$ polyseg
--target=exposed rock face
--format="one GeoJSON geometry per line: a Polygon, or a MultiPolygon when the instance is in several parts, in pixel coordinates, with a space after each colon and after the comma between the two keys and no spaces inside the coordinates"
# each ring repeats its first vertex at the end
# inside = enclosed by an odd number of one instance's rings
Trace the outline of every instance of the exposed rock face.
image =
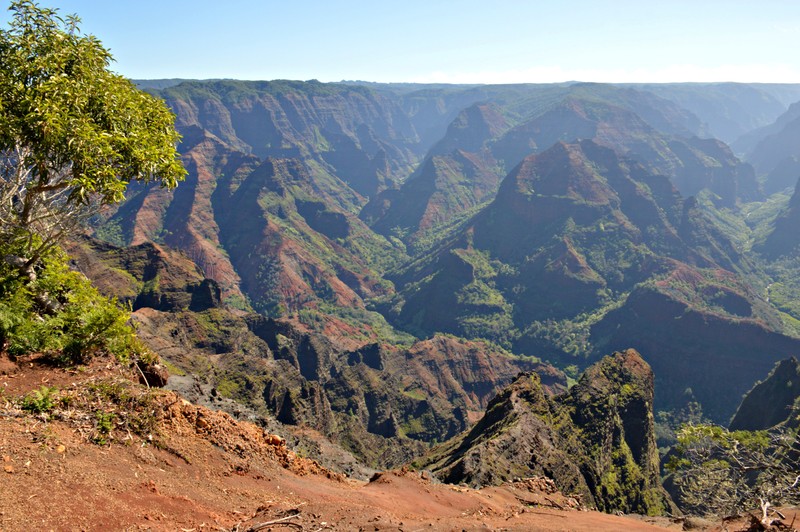
{"type": "Polygon", "coordinates": [[[568,392],[549,398],[542,391],[540,378],[535,374],[522,374],[490,403],[484,416],[472,429],[448,442],[417,462],[417,466],[430,469],[444,481],[454,483],[465,482],[473,486],[497,484],[519,477],[539,475],[551,477],[562,492],[580,494],[584,500],[602,510],[654,514],[661,514],[671,508],[671,500],[660,485],[658,454],[654,434],[652,409],[654,388],[652,371],[636,351],[629,350],[606,357],[588,369],[578,383],[568,392]]]}
{"type": "Polygon", "coordinates": [[[444,154],[459,150],[473,153],[478,152],[484,148],[487,142],[497,138],[508,130],[510,126],[508,122],[497,105],[491,104],[475,104],[463,110],[449,126],[444,136],[431,150],[433,154],[444,154]]]}
{"type": "Polygon", "coordinates": [[[378,295],[386,290],[375,271],[403,255],[382,237],[373,233],[348,209],[354,210],[364,200],[343,182],[317,166],[309,165],[299,159],[259,159],[237,151],[210,133],[194,125],[188,126],[181,148],[189,176],[176,191],[166,191],[156,187],[132,187],[129,200],[116,211],[97,234],[109,238],[113,226],[120,245],[159,241],[181,250],[200,267],[204,275],[220,284],[222,300],[244,302],[247,298],[256,311],[279,314],[319,300],[345,307],[363,307],[362,298],[378,295]]]}
{"type": "Polygon", "coordinates": [[[588,500],[594,500],[578,465],[571,457],[581,449],[577,442],[570,440],[563,441],[554,421],[570,423],[562,415],[553,420],[554,405],[549,402],[542,389],[537,374],[523,373],[490,402],[483,418],[468,432],[434,450],[432,454],[416,462],[419,467],[431,469],[442,481],[455,484],[464,482],[472,486],[495,485],[518,477],[543,476],[553,478],[564,493],[576,493],[588,500]]]}
{"type": "Polygon", "coordinates": [[[658,450],[656,444],[653,420],[654,376],[650,367],[634,349],[608,356],[588,369],[562,402],[570,409],[571,419],[579,431],[581,443],[588,459],[582,465],[582,470],[599,508],[605,511],[621,510],[642,513],[662,513],[670,508],[670,500],[660,483],[658,450]]]}
{"type": "Polygon", "coordinates": [[[636,287],[620,308],[611,311],[590,329],[596,351],[627,344],[644,353],[655,373],[659,391],[657,409],[678,408],[685,402],[684,391],[689,387],[703,408],[703,412],[717,423],[726,423],[733,413],[740,398],[752,385],[755,378],[768,372],[778,360],[788,356],[800,356],[800,340],[776,332],[769,313],[759,307],[764,303],[750,304],[758,301],[731,274],[700,277],[697,271],[681,266],[662,281],[636,287]],[[690,296],[703,298],[693,300],[690,296]]]}
{"type": "Polygon", "coordinates": [[[263,158],[312,158],[331,169],[332,173],[348,177],[351,186],[358,194],[371,195],[383,188],[394,177],[405,174],[409,164],[415,162],[415,151],[423,150],[413,125],[397,103],[366,88],[335,84],[284,81],[262,82],[217,81],[213,82],[188,82],[158,92],[176,112],[178,129],[200,126],[237,150],[263,158]]]}
{"type": "Polygon", "coordinates": [[[769,129],[765,129],[765,134],[745,157],[761,174],[768,174],[789,158],[800,159],[800,109],[800,101],[791,106],[787,112],[776,120],[775,124],[769,129]]]}
{"type": "Polygon", "coordinates": [[[538,356],[565,366],[574,363],[574,357],[562,347],[565,339],[553,333],[552,320],[563,320],[567,328],[599,309],[605,315],[587,324],[582,341],[569,348],[590,351],[592,359],[629,345],[643,352],[656,371],[660,389],[658,410],[678,405],[687,386],[694,390],[706,411],[718,422],[726,422],[754,378],[745,366],[751,362],[766,372],[777,359],[796,354],[799,341],[778,333],[784,328],[774,308],[736,272],[748,266],[740,250],[709,220],[695,198],[684,199],[666,177],[653,173],[641,164],[591,140],[556,144],[546,151],[527,157],[504,179],[494,201],[475,215],[428,257],[421,258],[393,278],[398,288],[397,303],[387,307],[387,313],[398,325],[420,335],[443,331],[468,337],[480,337],[509,342],[515,352],[538,356]],[[714,379],[692,367],[713,367],[714,379]]]}
{"type": "Polygon", "coordinates": [[[88,276],[100,290],[130,304],[134,310],[145,307],[166,311],[193,310],[202,310],[221,306],[221,292],[219,285],[211,279],[205,279],[197,266],[183,254],[167,247],[149,242],[125,248],[121,248],[89,237],[77,237],[68,244],[67,248],[81,272],[88,276]]]}
{"type": "MultiPolygon", "coordinates": [[[[439,336],[402,348],[379,342],[377,338],[345,339],[315,332],[296,320],[266,318],[257,314],[231,310],[220,301],[220,288],[214,280],[204,279],[196,266],[184,255],[166,247],[146,244],[123,249],[88,238],[72,244],[77,265],[106,293],[118,293],[124,279],[129,285],[126,298],[133,302],[140,338],[175,367],[194,376],[176,379],[174,385],[194,398],[220,408],[245,409],[303,430],[307,426],[349,450],[365,462],[380,468],[399,464],[422,452],[428,441],[442,441],[457,434],[479,417],[491,398],[521,370],[542,372],[550,392],[566,390],[565,374],[548,365],[517,358],[487,343],[439,336]],[[245,406],[232,407],[231,399],[245,406]]],[[[331,330],[347,330],[350,325],[329,317],[331,330]]],[[[143,368],[149,382],[156,379],[143,368]]]]}
{"type": "Polygon", "coordinates": [[[434,155],[424,161],[419,168],[399,189],[386,191],[378,195],[365,206],[360,215],[374,230],[384,234],[391,234],[393,230],[399,229],[413,238],[427,230],[444,225],[459,215],[491,198],[496,191],[501,178],[496,161],[487,151],[475,153],[458,150],[442,155],[434,155]]]}
{"type": "MultiPolygon", "coordinates": [[[[683,194],[694,194],[704,188],[710,188],[727,204],[732,205],[739,198],[758,197],[757,185],[749,165],[740,163],[722,143],[705,141],[694,137],[703,131],[698,118],[668,101],[646,92],[593,84],[577,84],[567,87],[553,88],[537,102],[532,98],[528,101],[515,103],[512,94],[494,97],[506,107],[493,103],[475,104],[463,110],[451,123],[442,140],[432,147],[423,166],[396,190],[387,190],[372,199],[360,214],[374,229],[384,234],[393,229],[402,228],[412,244],[425,229],[444,225],[480,202],[482,198],[490,199],[502,174],[511,170],[526,156],[544,151],[557,142],[574,142],[580,139],[589,139],[635,158],[652,171],[670,177],[683,194]],[[521,123],[512,128],[502,112],[523,117],[521,123]]],[[[535,88],[527,88],[531,95],[536,93],[535,88]]]]}
{"type": "Polygon", "coordinates": [[[740,405],[729,426],[730,430],[747,430],[752,431],[769,429],[788,421],[797,424],[797,420],[791,420],[792,414],[796,414],[800,405],[798,401],[800,397],[800,363],[797,358],[792,357],[779,362],[765,380],[756,384],[747,394],[740,405]]]}
{"type": "Polygon", "coordinates": [[[494,157],[505,161],[509,169],[532,153],[538,153],[547,149],[556,142],[574,142],[580,139],[588,139],[635,159],[654,173],[668,176],[683,196],[691,196],[706,188],[714,192],[725,206],[733,206],[738,199],[752,200],[760,198],[760,194],[752,166],[740,162],[725,144],[714,139],[701,139],[690,135],[674,136],[664,124],[660,130],[643,119],[640,109],[632,110],[629,102],[613,103],[577,95],[568,97],[532,119],[510,130],[491,147],[494,157]]]}
{"type": "Polygon", "coordinates": [[[363,307],[362,298],[379,295],[386,290],[370,267],[396,256],[395,250],[386,240],[370,232],[359,219],[334,206],[334,200],[320,201],[326,196],[302,162],[292,159],[268,159],[239,182],[218,214],[221,241],[230,256],[230,260],[241,277],[241,285],[256,311],[279,315],[282,309],[297,310],[319,299],[344,307],[363,307]]]}
{"type": "Polygon", "coordinates": [[[654,256],[667,256],[701,267],[729,265],[739,257],[734,247],[721,235],[704,225],[702,215],[694,210],[694,203],[685,203],[666,177],[653,174],[641,165],[589,140],[572,144],[558,143],[541,154],[529,156],[505,178],[494,201],[471,219],[458,234],[421,266],[397,276],[398,284],[410,283],[414,287],[401,311],[400,322],[412,321],[422,312],[421,325],[466,335],[465,327],[453,328],[463,316],[481,314],[504,314],[504,304],[514,305],[514,317],[524,328],[530,320],[561,318],[599,305],[606,289],[625,290],[649,276],[654,256]],[[481,286],[476,295],[492,293],[493,297],[479,298],[460,293],[480,280],[494,290],[481,286]],[[495,260],[512,267],[502,272],[492,265],[495,260]],[[473,308],[467,303],[479,299],[486,302],[482,308],[473,308]],[[440,323],[449,319],[451,326],[443,329],[440,323]]]}
{"type": "Polygon", "coordinates": [[[359,214],[374,230],[387,235],[399,228],[411,242],[426,231],[446,224],[458,216],[493,196],[502,177],[502,167],[487,148],[487,143],[507,130],[509,126],[498,107],[492,104],[475,104],[462,111],[450,125],[444,137],[431,150],[428,156],[413,174],[397,189],[387,190],[372,198],[359,214]]]}

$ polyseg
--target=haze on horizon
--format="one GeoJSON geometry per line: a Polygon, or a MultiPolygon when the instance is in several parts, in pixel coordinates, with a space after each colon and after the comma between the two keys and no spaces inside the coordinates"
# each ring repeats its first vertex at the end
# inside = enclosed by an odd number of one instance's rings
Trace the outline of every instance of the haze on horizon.
{"type": "MultiPolygon", "coordinates": [[[[626,0],[576,0],[572,2],[480,1],[410,0],[399,2],[299,0],[285,1],[231,0],[224,5],[206,0],[111,2],[104,0],[40,0],[42,6],[58,8],[61,15],[76,13],[82,20],[82,31],[96,35],[117,59],[113,70],[133,79],[181,78],[361,80],[383,82],[454,83],[537,83],[570,81],[619,82],[712,82],[716,81],[800,83],[800,58],[795,51],[800,38],[800,1],[769,0],[759,3],[743,0],[645,2],[626,0]]],[[[0,20],[5,27],[9,14],[2,10],[0,20]]]]}

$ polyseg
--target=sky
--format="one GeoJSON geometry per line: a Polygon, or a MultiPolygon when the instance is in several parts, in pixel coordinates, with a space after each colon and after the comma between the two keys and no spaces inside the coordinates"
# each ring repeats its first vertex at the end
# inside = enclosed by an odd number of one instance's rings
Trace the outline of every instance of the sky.
{"type": "MultiPolygon", "coordinates": [[[[352,80],[439,83],[502,83],[584,81],[607,82],[700,82],[723,81],[800,83],[800,1],[796,0],[573,0],[569,1],[511,0],[282,0],[38,0],[41,6],[58,8],[61,15],[76,13],[82,20],[82,30],[98,37],[117,59],[112,69],[132,79],[186,78],[287,79],[331,81],[352,80]]],[[[10,14],[2,9],[0,22],[4,27],[10,14]]]]}

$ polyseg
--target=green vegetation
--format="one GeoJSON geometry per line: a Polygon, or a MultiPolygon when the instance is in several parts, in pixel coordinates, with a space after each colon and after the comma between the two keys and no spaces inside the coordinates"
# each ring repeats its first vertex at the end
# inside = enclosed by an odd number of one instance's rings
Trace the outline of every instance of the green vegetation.
{"type": "Polygon", "coordinates": [[[48,413],[53,410],[56,404],[54,396],[58,392],[57,388],[43,385],[40,389],[32,391],[21,400],[20,407],[24,410],[36,414],[48,413]]]}
{"type": "Polygon", "coordinates": [[[796,430],[786,429],[767,431],[729,431],[716,425],[696,425],[688,424],[679,431],[676,452],[667,465],[667,470],[673,474],[673,480],[680,493],[681,501],[684,507],[695,514],[730,515],[747,510],[756,505],[761,505],[764,520],[768,519],[768,509],[774,505],[800,503],[800,492],[797,488],[797,475],[800,468],[796,448],[800,441],[796,430]]]}
{"type": "MultiPolygon", "coordinates": [[[[591,340],[591,327],[598,322],[610,312],[623,306],[629,294],[622,294],[614,298],[608,298],[606,304],[589,312],[581,313],[573,318],[558,320],[532,321],[520,335],[519,345],[548,346],[535,354],[547,360],[559,366],[573,367],[577,368],[583,366],[593,352],[594,346],[591,340]]],[[[573,380],[578,375],[572,375],[573,380]]],[[[533,352],[524,354],[534,354],[533,352]]]]}
{"type": "Polygon", "coordinates": [[[40,420],[45,422],[45,434],[48,430],[47,422],[54,418],[70,423],[80,428],[80,433],[85,435],[90,442],[100,445],[108,445],[115,441],[119,443],[132,443],[132,434],[142,438],[143,443],[158,443],[156,439],[157,412],[161,409],[156,403],[156,395],[152,390],[141,388],[126,378],[102,379],[88,383],[84,386],[67,388],[59,391],[56,387],[42,386],[15,400],[22,410],[36,415],[40,420]]]}
{"type": "Polygon", "coordinates": [[[173,188],[185,173],[175,148],[179,137],[173,126],[174,116],[164,103],[139,90],[132,83],[108,70],[112,57],[94,36],[81,34],[76,16],[61,18],[55,10],[43,9],[30,0],[19,0],[11,3],[12,18],[8,29],[0,30],[0,160],[3,178],[0,182],[0,309],[0,338],[11,355],[39,352],[62,363],[79,363],[102,351],[123,360],[133,356],[147,356],[147,352],[127,323],[129,314],[117,306],[115,300],[101,296],[83,276],[70,271],[59,243],[95,212],[98,206],[122,201],[128,182],[159,180],[164,187],[173,188]]]}
{"type": "Polygon", "coordinates": [[[81,34],[76,16],[61,18],[55,10],[43,9],[30,0],[17,0],[11,4],[12,18],[8,28],[0,31],[0,93],[3,97],[0,113],[0,161],[4,178],[0,184],[0,239],[13,244],[19,253],[17,265],[28,277],[46,253],[79,224],[84,223],[99,205],[121,202],[129,182],[157,180],[170,189],[186,174],[175,150],[179,137],[173,126],[174,116],[162,102],[139,90],[128,80],[109,71],[112,56],[94,36],[81,34]]]}
{"type": "Polygon", "coordinates": [[[654,425],[655,431],[656,441],[661,458],[664,458],[672,447],[678,443],[678,433],[685,424],[702,424],[710,422],[704,417],[701,406],[695,399],[691,388],[687,388],[684,393],[686,400],[685,406],[679,409],[677,408],[670,411],[660,411],[655,414],[655,421],[654,425]]]}
{"type": "Polygon", "coordinates": [[[129,380],[103,380],[89,385],[86,394],[79,392],[76,398],[72,402],[74,407],[94,410],[95,430],[91,438],[96,444],[104,445],[115,439],[113,431],[118,430],[128,435],[135,434],[152,442],[157,420],[155,397],[153,390],[139,388],[129,380]]]}
{"type": "MultiPolygon", "coordinates": [[[[69,270],[65,254],[58,249],[51,249],[41,262],[33,282],[19,275],[18,269],[5,262],[0,262],[0,338],[11,355],[19,356],[30,353],[42,353],[55,361],[67,364],[82,363],[98,353],[109,353],[121,360],[146,356],[148,351],[136,336],[132,327],[128,325],[129,313],[118,306],[115,299],[102,296],[82,274],[69,270]]],[[[0,246],[0,253],[13,253],[14,248],[0,246]]]]}
{"type": "Polygon", "coordinates": [[[781,319],[784,325],[786,333],[800,337],[800,265],[795,257],[790,256],[781,258],[771,263],[766,267],[769,277],[773,281],[766,288],[766,298],[780,313],[781,319]]]}
{"type": "Polygon", "coordinates": [[[301,322],[318,332],[324,332],[324,328],[327,322],[326,316],[333,316],[343,321],[352,328],[351,336],[356,339],[367,340],[377,340],[398,346],[409,346],[417,339],[412,335],[391,326],[381,313],[368,309],[342,307],[321,302],[317,310],[309,308],[298,311],[297,316],[301,322]]]}
{"type": "Polygon", "coordinates": [[[107,220],[95,229],[95,236],[100,239],[120,247],[123,247],[127,245],[129,240],[125,234],[118,220],[107,220]]]}
{"type": "Polygon", "coordinates": [[[116,414],[109,412],[98,411],[95,413],[96,425],[96,431],[92,438],[93,442],[99,445],[108,445],[108,437],[114,427],[116,419],[116,414]]]}

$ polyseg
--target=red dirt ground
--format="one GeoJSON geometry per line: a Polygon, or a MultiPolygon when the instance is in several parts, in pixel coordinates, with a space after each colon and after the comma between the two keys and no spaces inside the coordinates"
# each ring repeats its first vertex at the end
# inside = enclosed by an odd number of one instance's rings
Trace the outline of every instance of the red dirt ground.
{"type": "Polygon", "coordinates": [[[381,472],[370,483],[356,482],[330,472],[288,450],[255,425],[236,421],[226,414],[191,405],[170,391],[149,392],[138,386],[130,386],[135,393],[146,394],[156,422],[151,434],[136,434],[117,428],[109,445],[90,443],[91,416],[81,415],[81,408],[97,408],[97,403],[82,403],[80,392],[88,383],[111,382],[131,376],[128,370],[106,360],[75,371],[56,370],[33,361],[12,362],[0,354],[0,530],[167,530],[172,531],[245,530],[571,530],[600,531],[682,529],[682,522],[611,515],[569,508],[576,502],[554,491],[543,478],[479,490],[433,483],[424,474],[402,471],[381,472]],[[43,385],[58,387],[60,396],[76,394],[71,403],[57,408],[50,417],[21,411],[17,398],[43,385]]]}

